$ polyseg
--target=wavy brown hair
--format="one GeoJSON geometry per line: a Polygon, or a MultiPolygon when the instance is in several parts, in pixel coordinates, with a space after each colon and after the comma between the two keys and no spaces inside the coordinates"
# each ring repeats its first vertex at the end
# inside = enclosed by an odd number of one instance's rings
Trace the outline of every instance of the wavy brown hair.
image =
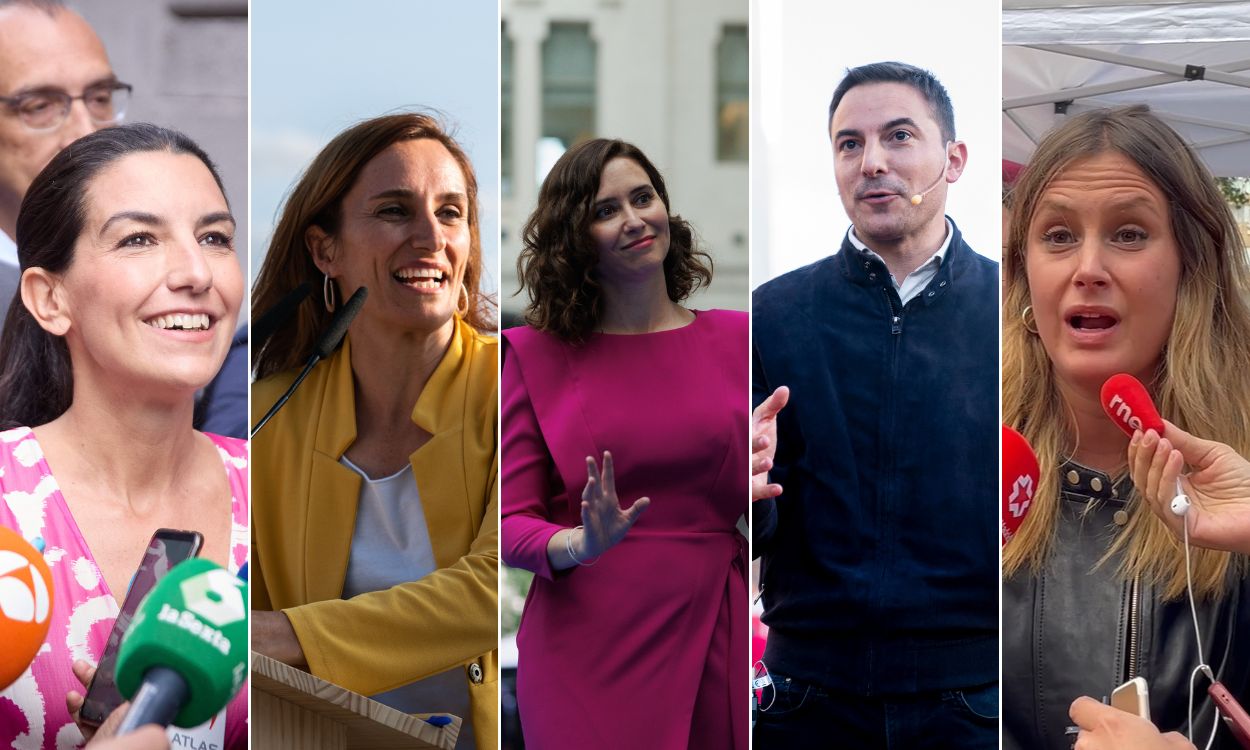
{"type": "MultiPolygon", "coordinates": [[[[338,231],[342,201],[366,166],[375,157],[395,143],[426,138],[437,141],[447,148],[462,170],[467,189],[470,250],[463,281],[469,296],[468,312],[462,318],[477,330],[493,330],[495,301],[481,290],[482,261],[477,180],[473,168],[462,148],[434,117],[419,113],[398,113],[363,121],[336,136],[314,159],[287,199],[252,293],[252,320],[256,320],[302,283],[310,282],[319,290],[323,278],[305,244],[306,231],[315,224],[332,237],[338,231]]],[[[252,364],[257,380],[304,364],[332,317],[316,293],[299,305],[291,324],[291,334],[274,336],[252,355],[252,364]]]]}
{"type": "Polygon", "coordinates": [[[629,158],[645,171],[669,214],[670,248],[663,264],[667,291],[670,300],[680,302],[712,281],[712,258],[698,248],[694,232],[689,223],[673,213],[666,185],[658,170],[636,146],[620,140],[595,138],[574,146],[559,159],[542,184],[536,208],[522,231],[523,246],[517,262],[518,276],[530,300],[524,314],[526,324],[572,342],[582,342],[603,316],[602,286],[596,271],[599,255],[590,238],[593,207],[606,163],[616,158],[629,158]]]}
{"type": "MultiPolygon", "coordinates": [[[[1003,422],[1021,432],[1033,447],[1043,471],[1033,505],[1016,537],[1003,551],[1004,574],[1009,577],[1024,570],[1040,572],[1053,546],[1059,499],[1058,465],[1075,453],[1078,437],[1071,412],[1059,393],[1052,364],[1039,337],[1026,328],[1021,315],[1031,299],[1026,272],[1028,227],[1049,184],[1075,161],[1110,152],[1121,154],[1134,163],[1159,189],[1168,201],[1171,230],[1180,253],[1181,267],[1174,320],[1160,367],[1148,387],[1162,415],[1188,432],[1229,444],[1242,455],[1250,453],[1250,271],[1236,224],[1210,173],[1172,129],[1141,105],[1083,113],[1068,120],[1044,138],[1012,191],[1012,209],[1004,261],[1002,402],[1003,422]]],[[[1162,587],[1165,599],[1178,597],[1186,590],[1183,547],[1159,518],[1144,508],[1135,488],[1132,493],[1136,512],[1103,558],[1103,563],[1122,552],[1120,573],[1126,577],[1140,576],[1162,587]]],[[[1194,593],[1209,597],[1225,591],[1231,575],[1245,574],[1245,559],[1224,552],[1194,548],[1194,593]]]]}

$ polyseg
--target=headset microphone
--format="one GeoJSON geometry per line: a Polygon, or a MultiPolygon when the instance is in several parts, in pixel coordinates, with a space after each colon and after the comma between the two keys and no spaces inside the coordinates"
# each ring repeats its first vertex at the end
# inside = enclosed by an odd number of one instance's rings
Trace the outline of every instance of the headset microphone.
{"type": "MultiPolygon", "coordinates": [[[[945,162],[937,179],[927,188],[921,192],[911,196],[910,201],[913,206],[918,206],[922,203],[924,196],[939,186],[944,181],[947,166],[945,162]]],[[[950,141],[944,142],[944,149],[949,145],[950,141]]]]}
{"type": "Polygon", "coordinates": [[[945,170],[945,165],[937,180],[932,183],[928,188],[921,192],[911,196],[910,201],[913,206],[918,206],[922,203],[924,196],[933,190],[944,181],[946,168],[945,170]]]}

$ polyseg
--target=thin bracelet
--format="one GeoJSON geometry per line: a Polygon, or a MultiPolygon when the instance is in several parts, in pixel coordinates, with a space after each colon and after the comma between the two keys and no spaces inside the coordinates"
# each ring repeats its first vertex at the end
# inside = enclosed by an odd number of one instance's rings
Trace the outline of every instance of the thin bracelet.
{"type": "Polygon", "coordinates": [[[583,562],[577,558],[573,551],[571,541],[573,534],[576,530],[583,530],[584,535],[584,526],[580,525],[570,530],[570,532],[566,537],[566,550],[569,556],[578,566],[589,567],[598,562],[599,556],[590,562],[583,562]]]}

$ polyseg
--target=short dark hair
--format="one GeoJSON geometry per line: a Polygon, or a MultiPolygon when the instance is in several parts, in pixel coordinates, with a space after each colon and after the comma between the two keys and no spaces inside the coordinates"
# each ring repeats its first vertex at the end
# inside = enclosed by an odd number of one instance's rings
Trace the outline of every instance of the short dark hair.
{"type": "Polygon", "coordinates": [[[956,135],[953,109],[948,92],[930,71],[901,62],[887,61],[850,68],[835,90],[829,107],[826,131],[831,128],[833,116],[842,99],[848,91],[859,85],[875,83],[903,83],[916,89],[929,102],[933,116],[939,127],[944,141],[955,141],[956,135]]]}
{"type": "Polygon", "coordinates": [[[59,11],[68,9],[63,0],[0,0],[0,11],[6,7],[27,7],[36,10],[40,10],[51,16],[59,11]]]}
{"type": "Polygon", "coordinates": [[[712,273],[711,257],[697,247],[694,231],[686,221],[674,213],[663,178],[651,161],[635,146],[625,141],[599,138],[580,143],[561,156],[542,184],[537,206],[522,230],[523,247],[517,262],[518,276],[531,301],[523,314],[528,325],[574,343],[582,342],[603,316],[602,286],[596,272],[599,256],[589,238],[594,203],[606,164],[614,158],[627,158],[637,163],[645,172],[668,213],[670,246],[663,265],[668,297],[679,303],[700,287],[710,284],[712,273]]]}
{"type": "MultiPolygon", "coordinates": [[[[206,166],[225,197],[221,178],[209,157],[195,142],[181,133],[145,123],[134,123],[100,130],[80,138],[58,153],[33,181],[22,202],[15,230],[20,270],[38,267],[57,274],[68,270],[74,259],[74,250],[87,218],[86,194],[93,180],[106,168],[121,158],[135,153],[160,152],[194,156],[206,166]]],[[[0,429],[44,424],[62,415],[72,403],[73,381],[69,351],[63,338],[43,329],[24,304],[19,291],[10,304],[0,340],[0,429]]]]}

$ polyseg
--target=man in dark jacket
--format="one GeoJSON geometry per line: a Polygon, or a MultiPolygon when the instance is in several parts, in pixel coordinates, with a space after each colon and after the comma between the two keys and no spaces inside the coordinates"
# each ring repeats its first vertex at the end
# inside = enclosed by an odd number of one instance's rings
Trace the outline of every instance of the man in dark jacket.
{"type": "Polygon", "coordinates": [[[773,683],[765,689],[755,731],[755,748],[847,747],[996,748],[998,689],[998,275],[997,264],[974,253],[944,211],[948,186],[961,176],[968,149],[956,138],[950,97],[931,73],[902,63],[879,63],[852,69],[836,89],[828,112],[837,186],[852,225],[837,254],[763,284],[753,295],[753,387],[755,410],[753,457],[753,535],[755,555],[762,556],[763,619],[770,629],[764,661],[773,683]]]}

